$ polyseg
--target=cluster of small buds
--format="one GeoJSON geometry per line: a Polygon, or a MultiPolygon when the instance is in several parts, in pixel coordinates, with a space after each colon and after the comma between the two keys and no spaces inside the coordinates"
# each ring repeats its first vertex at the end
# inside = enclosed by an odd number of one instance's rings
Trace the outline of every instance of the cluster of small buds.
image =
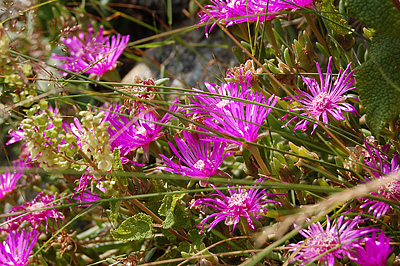
{"type": "Polygon", "coordinates": [[[57,109],[54,110],[48,107],[48,102],[43,100],[27,111],[27,117],[21,122],[20,127],[23,133],[23,138],[26,142],[26,147],[31,153],[31,159],[37,161],[46,171],[50,168],[68,169],[77,150],[76,144],[76,138],[72,135],[64,132],[62,128],[62,119],[59,114],[57,109]]]}
{"type": "Polygon", "coordinates": [[[73,133],[78,139],[77,144],[81,149],[88,157],[93,159],[96,164],[97,168],[102,171],[109,171],[112,169],[114,157],[109,142],[110,135],[107,131],[110,125],[109,121],[104,120],[105,114],[103,111],[95,115],[90,111],[82,111],[78,114],[82,117],[80,121],[75,118],[75,123],[70,125],[70,129],[73,133]]]}

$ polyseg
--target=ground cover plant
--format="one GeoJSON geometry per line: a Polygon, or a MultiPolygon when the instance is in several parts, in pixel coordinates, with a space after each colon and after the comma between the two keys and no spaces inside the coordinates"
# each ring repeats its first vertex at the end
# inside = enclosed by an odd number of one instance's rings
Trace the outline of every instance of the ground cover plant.
{"type": "Polygon", "coordinates": [[[0,166],[0,265],[335,265],[373,266],[400,265],[399,249],[400,187],[399,157],[400,70],[400,3],[396,0],[268,0],[62,1],[14,1],[0,3],[0,166]]]}

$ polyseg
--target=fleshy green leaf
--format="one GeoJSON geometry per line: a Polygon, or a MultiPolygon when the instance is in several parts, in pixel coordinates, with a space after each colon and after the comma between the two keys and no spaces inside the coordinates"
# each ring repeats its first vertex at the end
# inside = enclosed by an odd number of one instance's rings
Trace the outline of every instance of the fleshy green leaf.
{"type": "Polygon", "coordinates": [[[367,121],[370,128],[376,136],[386,123],[393,119],[397,118],[400,112],[400,38],[395,38],[376,33],[373,38],[370,53],[370,59],[359,68],[356,73],[357,87],[360,91],[360,99],[366,109],[367,115],[367,121]]]}
{"type": "Polygon", "coordinates": [[[378,32],[394,37],[400,37],[400,12],[395,6],[392,0],[348,0],[348,7],[351,12],[363,22],[366,26],[374,29],[378,32]]]}
{"type": "Polygon", "coordinates": [[[164,196],[162,204],[158,210],[159,214],[166,217],[162,225],[164,229],[168,229],[169,228],[173,225],[175,224],[174,210],[177,203],[177,202],[183,198],[185,194],[181,193],[180,194],[166,195],[164,196]]]}
{"type": "Polygon", "coordinates": [[[114,239],[117,240],[127,241],[148,239],[152,237],[152,218],[146,214],[140,213],[136,215],[127,219],[123,222],[121,224],[116,230],[112,230],[111,233],[114,239]]]}
{"type": "Polygon", "coordinates": [[[333,21],[327,21],[332,30],[337,33],[344,35],[346,35],[350,33],[349,29],[348,31],[349,26],[346,20],[343,19],[341,14],[338,11],[333,4],[333,0],[326,0],[322,2],[321,10],[322,10],[324,16],[332,20],[333,21]]]}

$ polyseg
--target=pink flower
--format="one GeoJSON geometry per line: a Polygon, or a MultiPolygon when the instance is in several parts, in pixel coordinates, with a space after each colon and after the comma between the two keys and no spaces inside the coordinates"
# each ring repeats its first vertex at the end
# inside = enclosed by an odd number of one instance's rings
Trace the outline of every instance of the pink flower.
{"type": "Polygon", "coordinates": [[[124,162],[128,160],[126,157],[128,153],[137,148],[142,147],[145,158],[148,160],[150,143],[160,138],[164,135],[162,131],[163,125],[174,119],[174,117],[171,113],[180,111],[177,105],[180,102],[176,99],[172,104],[167,113],[162,118],[158,118],[156,114],[148,110],[141,110],[137,117],[129,118],[124,112],[124,107],[119,105],[111,106],[110,109],[106,113],[105,119],[111,123],[108,132],[111,136],[110,143],[113,151],[116,148],[120,149],[121,153],[121,158],[124,162]]]}
{"type": "Polygon", "coordinates": [[[23,175],[24,171],[22,171],[22,164],[23,164],[20,160],[18,163],[14,163],[14,169],[12,174],[9,169],[9,168],[6,167],[6,171],[5,173],[0,175],[0,199],[4,198],[8,193],[12,192],[15,188],[16,184],[22,175],[23,175]]]}
{"type": "Polygon", "coordinates": [[[387,261],[393,249],[394,248],[390,248],[390,236],[386,237],[384,231],[381,231],[377,238],[375,231],[370,238],[369,236],[363,241],[365,245],[364,246],[357,244],[353,246],[354,252],[351,252],[351,256],[349,258],[353,261],[362,266],[386,266],[387,261]]]}
{"type": "MultiPolygon", "coordinates": [[[[116,67],[118,59],[126,47],[129,40],[129,35],[120,37],[122,35],[112,36],[111,43],[108,36],[103,36],[103,28],[101,26],[97,35],[91,24],[89,25],[87,34],[84,34],[81,30],[78,36],[70,36],[66,38],[62,37],[61,39],[70,51],[70,56],[64,56],[53,54],[51,58],[64,61],[62,68],[77,73],[81,72],[88,73],[100,77],[108,71],[112,70],[116,67]]],[[[66,72],[64,75],[68,75],[66,72]]]]}
{"type": "Polygon", "coordinates": [[[44,195],[41,193],[36,196],[32,202],[29,202],[24,205],[20,206],[13,207],[9,213],[22,212],[27,212],[22,214],[18,214],[17,218],[11,216],[6,219],[11,220],[10,224],[10,228],[14,229],[18,228],[20,224],[24,221],[30,222],[34,229],[38,229],[42,221],[46,221],[46,231],[48,226],[48,219],[51,218],[56,220],[60,218],[64,219],[63,214],[59,212],[54,208],[48,208],[55,206],[54,202],[55,198],[54,195],[44,195]]]}
{"type": "MultiPolygon", "coordinates": [[[[331,68],[331,64],[332,56],[329,60],[327,72],[325,79],[318,63],[316,63],[317,69],[319,73],[319,82],[314,79],[302,76],[303,81],[305,82],[310,92],[310,93],[301,91],[291,101],[301,103],[291,108],[289,111],[302,111],[301,115],[306,116],[312,120],[321,120],[327,125],[329,121],[328,114],[337,120],[346,120],[342,112],[349,112],[355,115],[358,114],[355,108],[351,104],[344,102],[348,98],[354,98],[356,97],[342,95],[351,90],[355,89],[355,87],[351,87],[354,83],[354,79],[351,77],[355,70],[353,70],[346,76],[347,73],[350,68],[351,62],[343,73],[340,71],[337,79],[333,83],[333,76],[331,68]]],[[[295,125],[294,130],[301,129],[305,131],[310,120],[300,118],[300,121],[295,125]]],[[[311,135],[319,125],[315,121],[311,135]]],[[[286,126],[298,117],[296,116],[283,126],[286,126]]],[[[284,119],[289,115],[286,115],[282,118],[284,119]]]]}
{"type": "MultiPolygon", "coordinates": [[[[278,97],[272,96],[268,98],[260,93],[251,91],[251,81],[252,75],[249,71],[244,80],[239,83],[222,83],[221,87],[211,84],[206,84],[210,91],[221,96],[207,96],[203,93],[199,92],[193,93],[194,98],[192,106],[198,112],[205,117],[203,124],[208,128],[212,129],[228,136],[244,139],[249,142],[256,142],[259,136],[259,130],[264,123],[271,110],[269,107],[275,106],[278,97]]],[[[241,146],[242,141],[233,141],[241,146]]]]}
{"type": "MultiPolygon", "coordinates": [[[[267,189],[259,189],[260,184],[256,183],[251,189],[245,189],[240,186],[236,187],[232,185],[228,190],[229,196],[226,196],[213,185],[208,184],[216,190],[217,194],[213,194],[218,198],[205,198],[196,200],[196,202],[192,206],[205,205],[209,206],[217,211],[203,219],[198,226],[202,227],[201,231],[203,231],[208,220],[215,218],[207,227],[211,230],[214,227],[221,221],[225,220],[225,225],[233,225],[232,234],[241,217],[247,218],[246,219],[250,229],[254,230],[256,226],[251,219],[261,219],[262,214],[266,214],[268,210],[265,205],[267,203],[281,204],[278,201],[264,199],[268,196],[275,194],[267,193],[267,189]]],[[[262,178],[257,181],[262,183],[262,178]]]]}
{"type": "Polygon", "coordinates": [[[159,155],[165,160],[163,161],[169,167],[159,167],[159,169],[180,174],[183,176],[189,176],[201,180],[199,184],[205,186],[204,180],[214,175],[221,175],[225,176],[222,171],[217,169],[227,156],[231,154],[224,151],[226,143],[214,139],[208,135],[189,133],[187,130],[182,132],[184,139],[175,136],[175,140],[178,147],[178,151],[173,144],[169,142],[170,147],[173,152],[179,159],[179,164],[177,164],[162,154],[159,155]]]}
{"type": "MultiPolygon", "coordinates": [[[[384,146],[381,151],[375,148],[372,150],[369,144],[365,140],[365,145],[371,159],[369,160],[365,159],[364,162],[369,167],[371,172],[373,176],[370,178],[366,178],[367,182],[371,179],[379,178],[383,178],[389,174],[395,174],[399,175],[400,167],[398,161],[398,154],[396,153],[390,161],[386,153],[391,146],[384,146]]],[[[400,181],[394,180],[386,184],[385,187],[381,187],[379,191],[370,193],[372,195],[383,198],[395,201],[400,201],[400,181]]],[[[377,200],[365,199],[365,203],[360,207],[363,208],[369,206],[368,211],[373,213],[373,215],[379,219],[381,216],[385,215],[387,211],[391,208],[390,204],[377,200]]]]}
{"type": "Polygon", "coordinates": [[[0,244],[0,265],[11,266],[9,265],[16,266],[23,266],[28,265],[29,261],[28,259],[32,252],[33,247],[38,239],[38,231],[34,230],[28,233],[27,234],[23,228],[21,233],[14,231],[10,231],[5,241],[0,244]]]}
{"type": "MultiPolygon", "coordinates": [[[[312,6],[313,2],[312,0],[292,0],[288,1],[276,0],[211,0],[211,4],[204,7],[198,14],[200,21],[199,23],[210,22],[214,20],[220,20],[226,23],[226,27],[241,23],[250,22],[270,20],[276,17],[278,14],[264,14],[267,13],[276,13],[282,10],[296,10],[301,9],[297,6],[304,7],[308,7],[312,6]]],[[[208,30],[208,24],[206,27],[206,38],[215,26],[217,22],[214,22],[208,30]]]]}
{"type": "Polygon", "coordinates": [[[348,220],[344,221],[344,216],[339,217],[336,222],[332,223],[329,218],[327,215],[327,224],[325,230],[320,222],[312,224],[306,229],[300,230],[300,234],[304,236],[306,239],[295,244],[290,244],[289,247],[295,247],[290,251],[296,252],[293,261],[302,260],[302,266],[316,260],[324,262],[324,265],[335,266],[335,258],[341,258],[350,256],[351,249],[360,242],[360,238],[369,233],[378,230],[374,228],[357,229],[359,223],[363,222],[360,216],[355,217],[354,220],[348,220]]]}

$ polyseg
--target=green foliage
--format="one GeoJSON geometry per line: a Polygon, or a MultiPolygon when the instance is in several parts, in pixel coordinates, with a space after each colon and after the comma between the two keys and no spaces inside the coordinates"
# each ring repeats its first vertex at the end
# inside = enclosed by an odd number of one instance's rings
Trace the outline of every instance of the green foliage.
{"type": "MultiPolygon", "coordinates": [[[[115,223],[118,217],[119,210],[121,205],[121,201],[113,200],[114,201],[110,201],[110,217],[112,222],[115,223]]],[[[116,197],[114,196],[111,198],[115,199],[116,197]]]]}
{"type": "Polygon", "coordinates": [[[400,13],[394,4],[392,0],[348,0],[348,4],[349,10],[363,22],[367,26],[381,33],[394,37],[400,37],[400,13]]]}
{"type": "Polygon", "coordinates": [[[121,223],[121,225],[116,229],[111,231],[111,234],[115,240],[129,241],[136,240],[141,240],[153,237],[152,236],[152,218],[148,215],[140,213],[131,217],[130,217],[121,223]]]}
{"type": "Polygon", "coordinates": [[[385,124],[391,120],[396,118],[400,113],[400,38],[396,38],[377,33],[373,37],[370,53],[370,59],[366,62],[356,71],[357,75],[357,87],[360,91],[360,97],[362,102],[365,106],[367,113],[367,122],[374,134],[378,134],[385,124]]]}
{"type": "Polygon", "coordinates": [[[181,193],[180,194],[166,195],[165,195],[161,205],[158,211],[160,215],[161,215],[166,217],[162,224],[164,229],[167,229],[171,227],[175,224],[175,220],[174,211],[177,204],[185,195],[186,194],[181,193]]]}
{"type": "Polygon", "coordinates": [[[333,4],[333,0],[326,0],[322,2],[322,4],[321,8],[324,16],[335,22],[333,22],[328,20],[327,22],[334,32],[340,34],[345,35],[350,33],[348,29],[349,27],[347,21],[343,19],[341,14],[338,11],[333,4]]]}

